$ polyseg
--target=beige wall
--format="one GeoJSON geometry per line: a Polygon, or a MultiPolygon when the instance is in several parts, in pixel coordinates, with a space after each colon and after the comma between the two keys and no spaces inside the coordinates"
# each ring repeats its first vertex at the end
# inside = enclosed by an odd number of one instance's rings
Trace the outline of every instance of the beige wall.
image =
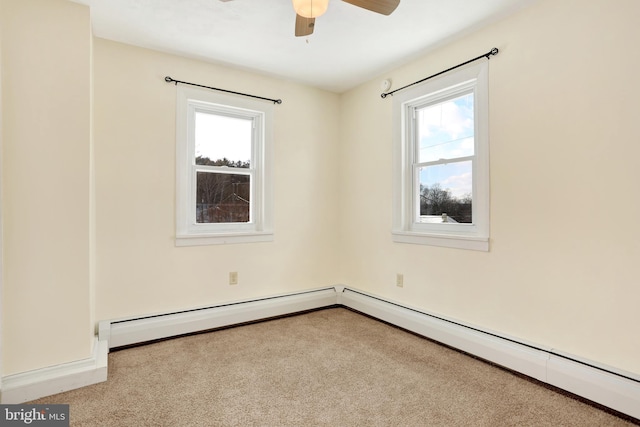
{"type": "Polygon", "coordinates": [[[3,232],[2,349],[3,375],[86,358],[91,354],[94,330],[90,320],[92,306],[90,302],[89,248],[90,46],[91,34],[88,8],[61,0],[1,0],[0,15],[2,30],[2,206],[3,232]]]}
{"type": "Polygon", "coordinates": [[[349,168],[342,168],[340,247],[344,248],[339,278],[342,282],[406,304],[640,374],[640,341],[638,337],[640,289],[640,202],[638,198],[640,138],[637,71],[640,67],[639,28],[640,3],[634,0],[603,1],[549,0],[540,2],[510,18],[431,53],[342,96],[342,138],[340,157],[349,161],[349,168]],[[393,243],[390,236],[391,208],[392,98],[379,99],[379,84],[383,77],[391,77],[396,88],[488,51],[495,46],[501,53],[490,60],[491,224],[491,248],[489,253],[393,243]],[[404,273],[404,288],[395,287],[395,273],[404,273]]]}
{"type": "Polygon", "coordinates": [[[338,95],[257,75],[103,40],[97,38],[94,42],[96,190],[97,319],[105,319],[176,310],[332,285],[337,261],[333,245],[333,238],[339,212],[335,205],[338,164],[337,154],[339,101],[338,95]],[[274,107],[274,193],[275,242],[187,247],[175,247],[175,129],[176,87],[163,81],[167,75],[180,80],[283,99],[283,103],[274,107]],[[233,287],[227,283],[230,271],[238,271],[239,284],[233,287]]]}

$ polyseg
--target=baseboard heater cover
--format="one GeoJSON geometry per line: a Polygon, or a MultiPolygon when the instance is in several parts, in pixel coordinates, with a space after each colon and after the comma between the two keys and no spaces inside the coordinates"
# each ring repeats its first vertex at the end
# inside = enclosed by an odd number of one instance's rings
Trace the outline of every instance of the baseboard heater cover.
{"type": "Polygon", "coordinates": [[[379,319],[417,334],[426,337],[567,391],[640,420],[640,376],[569,357],[551,349],[501,336],[429,314],[352,289],[345,288],[339,295],[338,300],[339,304],[379,319]]]}
{"type": "Polygon", "coordinates": [[[336,305],[336,289],[333,287],[303,292],[221,305],[174,313],[137,318],[99,322],[99,338],[108,342],[110,349],[176,336],[203,331],[310,310],[336,305]]]}
{"type": "Polygon", "coordinates": [[[343,305],[415,333],[437,341],[537,379],[544,381],[548,355],[544,352],[470,328],[397,305],[345,288],[342,298],[343,305]]]}
{"type": "Polygon", "coordinates": [[[640,420],[640,383],[578,362],[551,354],[547,367],[547,383],[557,387],[571,392],[582,397],[633,417],[640,420]]]}

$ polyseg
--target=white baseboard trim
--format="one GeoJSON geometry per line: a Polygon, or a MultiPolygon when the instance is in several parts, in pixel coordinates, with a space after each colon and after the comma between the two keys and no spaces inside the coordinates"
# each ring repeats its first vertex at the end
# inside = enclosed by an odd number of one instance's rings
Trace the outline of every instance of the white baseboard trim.
{"type": "Polygon", "coordinates": [[[109,349],[181,335],[249,322],[310,310],[336,305],[337,297],[336,289],[332,287],[291,294],[283,295],[186,311],[182,312],[130,319],[124,319],[99,322],[99,338],[108,342],[109,349]]]}
{"type": "Polygon", "coordinates": [[[523,342],[510,337],[503,337],[447,319],[439,317],[351,289],[345,288],[338,296],[339,304],[463,351],[569,392],[640,420],[640,376],[624,372],[566,355],[552,349],[523,342]]]}
{"type": "Polygon", "coordinates": [[[94,345],[93,352],[90,358],[16,374],[2,377],[2,389],[0,393],[0,402],[4,404],[14,404],[23,403],[43,397],[102,382],[107,380],[107,368],[108,350],[107,343],[96,339],[94,345]]]}
{"type": "Polygon", "coordinates": [[[369,294],[340,286],[325,288],[167,314],[105,321],[99,323],[98,337],[92,358],[71,363],[3,377],[0,403],[20,403],[103,381],[107,379],[107,354],[109,349],[249,322],[333,306],[344,306],[463,351],[572,393],[640,420],[640,376],[604,366],[515,338],[504,336],[440,317],[369,294]]]}

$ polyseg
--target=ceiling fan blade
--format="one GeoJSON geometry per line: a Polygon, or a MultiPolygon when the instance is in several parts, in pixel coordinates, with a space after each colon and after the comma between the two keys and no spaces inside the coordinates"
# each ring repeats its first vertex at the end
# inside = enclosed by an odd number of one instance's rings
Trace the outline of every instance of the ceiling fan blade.
{"type": "Polygon", "coordinates": [[[400,0],[342,0],[348,3],[371,11],[385,15],[389,15],[396,9],[400,2],[400,0]]]}
{"type": "Polygon", "coordinates": [[[309,18],[303,17],[299,15],[296,15],[295,34],[296,37],[305,36],[312,34],[314,30],[315,22],[315,18],[309,18]]]}

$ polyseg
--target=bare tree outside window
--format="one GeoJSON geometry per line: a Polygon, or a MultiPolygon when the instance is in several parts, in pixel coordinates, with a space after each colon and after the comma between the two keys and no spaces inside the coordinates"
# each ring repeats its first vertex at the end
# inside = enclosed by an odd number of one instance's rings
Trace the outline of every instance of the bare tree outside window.
{"type": "Polygon", "coordinates": [[[466,194],[461,197],[454,197],[449,189],[442,189],[439,183],[429,186],[420,185],[420,216],[438,216],[442,217],[443,214],[452,219],[458,223],[472,223],[472,198],[471,194],[466,194]]]}
{"type": "MultiPolygon", "coordinates": [[[[227,223],[250,222],[250,200],[251,188],[250,175],[231,173],[224,173],[199,171],[197,175],[196,196],[196,223],[227,223]]],[[[224,166],[243,169],[249,168],[249,162],[231,161],[225,158],[212,161],[208,158],[199,156],[195,159],[197,164],[211,166],[224,166]]]]}
{"type": "Polygon", "coordinates": [[[251,169],[252,121],[223,114],[214,114],[206,112],[195,112],[195,138],[196,192],[195,196],[196,212],[196,223],[247,223],[251,221],[251,169]]]}

